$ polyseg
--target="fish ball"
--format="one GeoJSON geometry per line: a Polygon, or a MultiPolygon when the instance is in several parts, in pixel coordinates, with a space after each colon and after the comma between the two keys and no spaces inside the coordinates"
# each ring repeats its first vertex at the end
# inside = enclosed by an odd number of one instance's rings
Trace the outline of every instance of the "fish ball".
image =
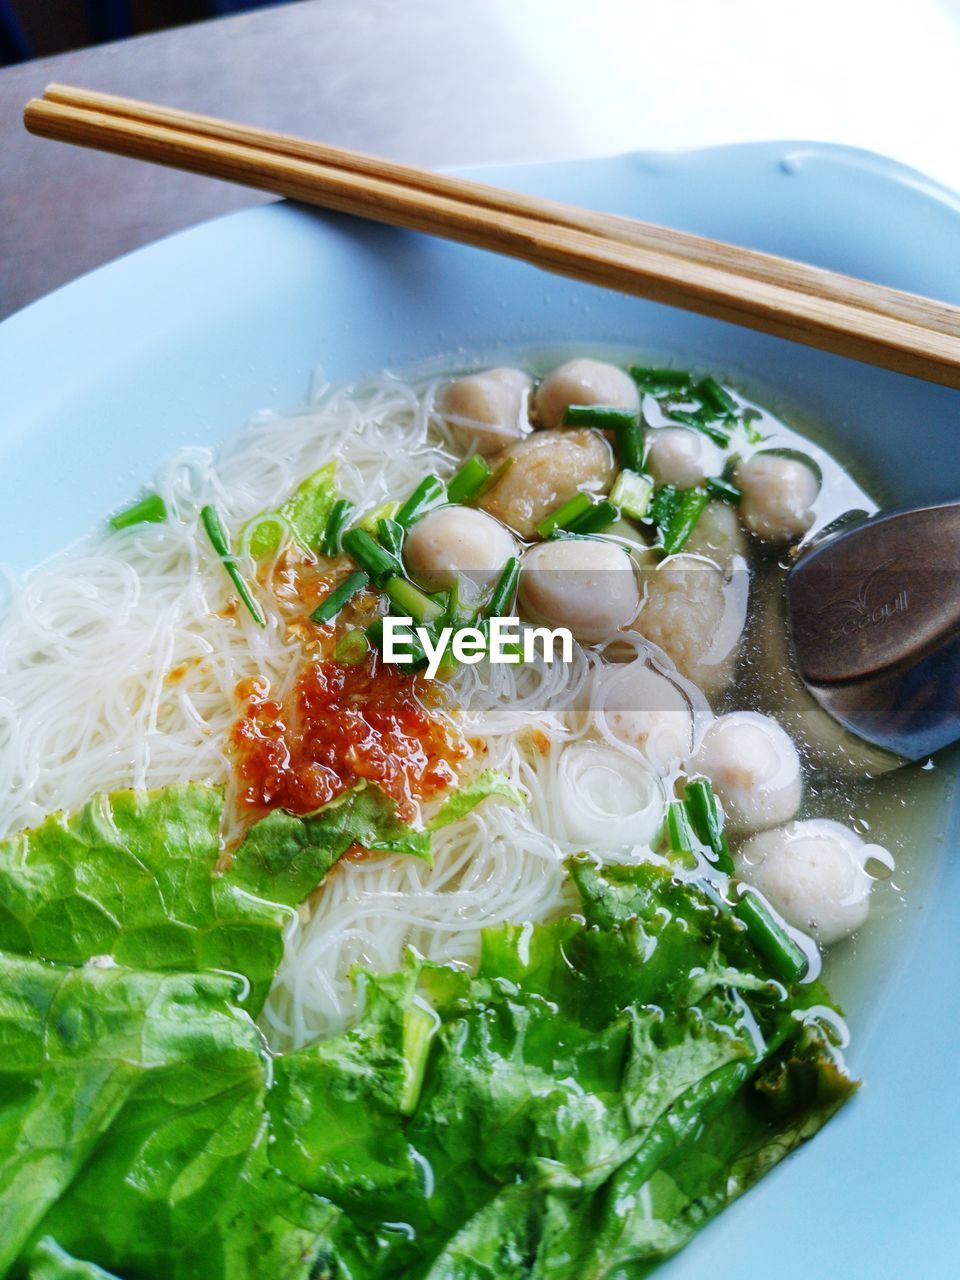
{"type": "Polygon", "coordinates": [[[535,538],[537,525],[555,509],[579,491],[598,493],[608,490],[616,472],[612,450],[602,435],[591,429],[563,429],[554,431],[541,431],[527,437],[496,456],[492,463],[496,468],[508,461],[510,467],[484,497],[481,506],[527,539],[535,538]]]}
{"type": "Polygon", "coordinates": [[[508,560],[518,553],[517,543],[508,529],[484,512],[458,505],[449,505],[430,511],[414,524],[407,535],[404,546],[404,557],[407,568],[418,584],[429,592],[449,590],[458,582],[472,584],[474,597],[493,585],[508,560]]]}
{"type": "Polygon", "coordinates": [[[786,822],[797,813],[801,797],[800,761],[795,745],[780,725],[770,717],[752,711],[739,711],[718,717],[708,726],[697,751],[688,764],[688,772],[708,776],[723,806],[727,829],[734,834],[743,834],[786,822]]]}
{"type": "Polygon", "coordinates": [[[695,738],[695,721],[694,702],[676,682],[641,660],[635,660],[618,672],[603,693],[603,701],[596,714],[607,734],[639,754],[658,774],[667,774],[691,753],[695,738]]]}
{"type": "Polygon", "coordinates": [[[546,541],[527,550],[522,559],[519,587],[520,605],[529,620],[555,627],[566,626],[578,641],[587,644],[600,643],[630,623],[641,603],[634,565],[622,548],[603,539],[590,539],[546,541]]]}
{"type": "Polygon", "coordinates": [[[723,468],[725,455],[722,449],[703,433],[686,427],[664,427],[650,432],[646,466],[658,484],[669,484],[683,489],[701,485],[707,477],[719,475],[723,468]]]}
{"type": "Polygon", "coordinates": [[[644,600],[632,628],[666,653],[680,672],[708,694],[718,692],[728,685],[734,674],[738,642],[746,618],[746,600],[737,598],[738,582],[726,583],[722,572],[714,565],[698,557],[681,554],[663,561],[659,568],[643,570],[644,600]]]}
{"type": "Polygon", "coordinates": [[[820,481],[812,467],[794,458],[762,453],[755,455],[737,468],[736,481],[743,493],[739,509],[742,521],[749,531],[764,541],[780,544],[798,540],[811,526],[815,517],[811,508],[819,493],[820,481]]]}
{"type": "Polygon", "coordinates": [[[735,856],[735,869],[740,878],[757,888],[789,924],[812,935],[820,945],[830,945],[856,931],[866,922],[873,879],[864,868],[871,859],[892,867],[890,854],[880,846],[865,843],[860,836],[835,820],[811,818],[761,832],[746,842],[735,856]]]}
{"type": "Polygon", "coordinates": [[[474,450],[483,455],[492,455],[529,432],[528,403],[533,380],[521,370],[512,368],[495,368],[448,382],[439,393],[437,407],[450,426],[455,439],[464,450],[474,450]]]}
{"type": "Polygon", "coordinates": [[[548,428],[557,427],[562,423],[566,409],[571,405],[600,405],[618,408],[634,413],[639,413],[640,397],[636,385],[631,377],[615,365],[586,358],[578,358],[567,362],[555,369],[541,382],[534,399],[536,415],[541,426],[548,428]]]}

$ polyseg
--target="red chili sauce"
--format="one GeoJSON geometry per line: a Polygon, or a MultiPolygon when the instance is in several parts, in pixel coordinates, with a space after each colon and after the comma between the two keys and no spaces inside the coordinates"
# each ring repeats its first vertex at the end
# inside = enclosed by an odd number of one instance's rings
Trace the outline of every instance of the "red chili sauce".
{"type": "Polygon", "coordinates": [[[456,779],[455,766],[466,757],[469,748],[457,732],[426,709],[439,698],[428,682],[370,654],[363,663],[351,666],[320,658],[306,666],[285,705],[269,698],[265,680],[252,679],[241,682],[235,692],[245,707],[231,734],[240,805],[259,814],[278,807],[299,814],[314,811],[363,778],[376,783],[395,800],[399,816],[407,822],[415,816],[417,800],[428,800],[449,787],[456,779]]]}

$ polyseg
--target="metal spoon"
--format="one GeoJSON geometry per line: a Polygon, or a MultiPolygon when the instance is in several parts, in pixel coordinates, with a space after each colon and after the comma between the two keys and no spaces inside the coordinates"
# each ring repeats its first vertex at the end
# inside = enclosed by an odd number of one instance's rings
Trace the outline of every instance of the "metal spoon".
{"type": "Polygon", "coordinates": [[[811,695],[839,723],[858,738],[899,758],[900,763],[917,760],[960,738],[960,501],[880,514],[813,544],[794,565],[786,580],[787,613],[797,671],[811,695]]]}

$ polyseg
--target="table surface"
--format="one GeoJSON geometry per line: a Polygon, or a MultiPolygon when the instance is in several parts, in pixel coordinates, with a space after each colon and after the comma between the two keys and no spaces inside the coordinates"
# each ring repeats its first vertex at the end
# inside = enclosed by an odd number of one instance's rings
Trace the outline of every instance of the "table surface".
{"type": "Polygon", "coordinates": [[[242,188],[32,138],[21,128],[22,105],[53,79],[239,119],[429,166],[573,157],[647,148],[672,148],[760,138],[798,138],[843,142],[887,153],[960,189],[960,150],[955,146],[954,123],[960,116],[960,0],[808,0],[803,7],[772,5],[761,0],[590,0],[402,0],[307,0],[0,70],[0,318],[101,263],[168,233],[266,198],[242,188]]]}

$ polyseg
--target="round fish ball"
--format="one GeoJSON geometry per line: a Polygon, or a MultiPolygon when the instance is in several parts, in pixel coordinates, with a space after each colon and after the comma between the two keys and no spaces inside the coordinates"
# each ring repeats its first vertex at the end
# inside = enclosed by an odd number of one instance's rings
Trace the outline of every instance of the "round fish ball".
{"type": "Polygon", "coordinates": [[[694,487],[702,483],[706,478],[720,474],[724,465],[724,452],[704,433],[685,427],[664,427],[650,432],[646,466],[658,484],[667,484],[682,488],[694,487]]]}
{"type": "Polygon", "coordinates": [[[638,413],[640,406],[640,396],[633,378],[615,365],[587,358],[578,358],[567,362],[555,369],[541,382],[534,399],[536,417],[542,426],[548,428],[557,427],[562,423],[566,409],[571,405],[603,405],[638,413]]]}
{"type": "Polygon", "coordinates": [[[676,683],[640,659],[629,664],[604,693],[603,705],[596,711],[609,735],[638,753],[658,774],[667,774],[689,755],[694,745],[694,709],[691,701],[676,683]]]}
{"type": "Polygon", "coordinates": [[[697,752],[688,763],[688,773],[708,776],[723,806],[727,829],[734,834],[744,834],[786,822],[797,813],[801,797],[800,761],[795,745],[781,726],[771,717],[748,711],[739,711],[718,717],[706,729],[697,752]]]}
{"type": "Polygon", "coordinates": [[[890,854],[880,846],[865,843],[858,835],[839,822],[826,819],[809,819],[764,831],[747,840],[735,856],[735,869],[740,878],[757,888],[789,924],[812,935],[821,945],[831,945],[863,926],[869,912],[869,896],[873,880],[864,868],[871,858],[891,866],[890,854]]]}
{"type": "Polygon", "coordinates": [[[813,468],[794,458],[762,453],[755,455],[738,467],[735,478],[743,494],[739,508],[741,519],[748,530],[762,540],[778,544],[787,543],[802,537],[812,525],[814,518],[811,508],[819,492],[820,482],[813,468]]]}
{"type": "Polygon", "coordinates": [[[510,460],[509,468],[481,500],[483,508],[512,528],[524,539],[535,539],[537,525],[555,509],[578,492],[599,493],[608,490],[616,472],[612,450],[602,435],[591,429],[563,429],[554,431],[541,431],[528,436],[497,455],[491,462],[495,468],[510,460]]]}
{"type": "Polygon", "coordinates": [[[521,370],[512,368],[495,368],[448,382],[439,393],[437,407],[450,426],[456,440],[464,450],[473,450],[483,455],[492,455],[529,431],[528,402],[533,380],[521,370]]]}
{"type": "Polygon", "coordinates": [[[714,565],[698,557],[683,554],[668,558],[657,568],[643,570],[644,599],[632,628],[664,652],[672,661],[679,672],[708,694],[718,692],[728,685],[734,674],[739,637],[745,620],[745,609],[728,607],[728,598],[735,594],[725,581],[723,573],[714,565]]]}
{"type": "Polygon", "coordinates": [[[703,556],[713,561],[717,566],[726,571],[732,567],[737,557],[746,558],[746,536],[740,524],[736,508],[723,501],[712,501],[707,504],[687,540],[684,549],[687,554],[703,556]]]}
{"type": "Polygon", "coordinates": [[[635,570],[630,559],[620,547],[603,539],[592,539],[546,541],[528,549],[522,558],[519,588],[519,600],[525,616],[531,621],[555,627],[566,626],[576,639],[586,644],[600,643],[630,623],[638,608],[640,599],[635,570]]]}
{"type": "Polygon", "coordinates": [[[451,589],[456,582],[471,584],[474,598],[494,584],[508,559],[518,553],[517,543],[508,529],[484,512],[458,505],[449,505],[430,511],[413,525],[405,539],[404,557],[407,568],[417,583],[429,592],[451,589]]]}

